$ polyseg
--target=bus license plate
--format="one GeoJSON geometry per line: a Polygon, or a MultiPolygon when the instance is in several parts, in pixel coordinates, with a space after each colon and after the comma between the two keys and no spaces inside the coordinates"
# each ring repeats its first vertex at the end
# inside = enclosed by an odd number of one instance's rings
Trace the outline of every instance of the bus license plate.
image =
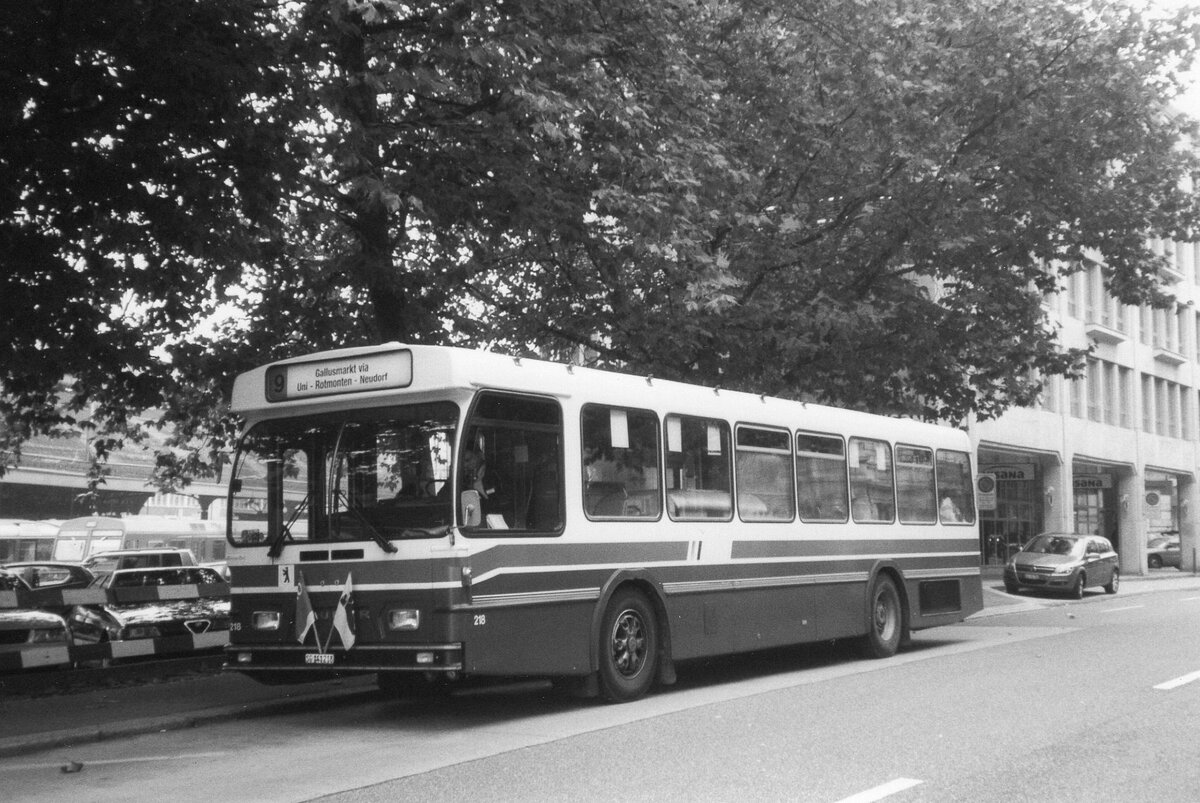
{"type": "Polygon", "coordinates": [[[334,661],[334,655],[331,653],[324,654],[320,653],[305,653],[305,663],[308,664],[333,665],[334,661]]]}

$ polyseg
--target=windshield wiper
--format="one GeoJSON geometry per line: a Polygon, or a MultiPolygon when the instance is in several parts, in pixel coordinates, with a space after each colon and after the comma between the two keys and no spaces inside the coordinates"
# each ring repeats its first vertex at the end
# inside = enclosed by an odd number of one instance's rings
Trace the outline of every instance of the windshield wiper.
{"type": "Polygon", "coordinates": [[[288,520],[280,529],[278,533],[271,542],[267,553],[270,558],[277,558],[281,553],[285,540],[292,538],[291,533],[291,528],[306,508],[308,504],[308,496],[306,495],[302,500],[288,520]]]}
{"type": "Polygon", "coordinates": [[[351,505],[343,493],[339,490],[336,497],[345,504],[344,510],[353,515],[358,523],[363,527],[374,541],[387,553],[394,553],[398,551],[396,546],[380,533],[357,506],[351,505]]]}

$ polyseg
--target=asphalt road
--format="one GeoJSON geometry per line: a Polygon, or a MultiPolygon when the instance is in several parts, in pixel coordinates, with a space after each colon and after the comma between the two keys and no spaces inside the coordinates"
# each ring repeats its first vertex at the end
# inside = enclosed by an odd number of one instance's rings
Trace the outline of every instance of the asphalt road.
{"type": "Polygon", "coordinates": [[[912,647],[892,660],[865,662],[844,649],[823,646],[685,665],[677,685],[630,705],[612,706],[560,696],[542,684],[511,685],[435,701],[371,700],[314,712],[247,718],[186,730],[52,750],[0,761],[0,786],[16,800],[311,800],[688,800],[937,801],[1044,800],[1191,801],[1200,799],[1196,722],[1200,720],[1200,590],[1160,586],[1139,593],[1091,594],[1083,601],[998,597],[989,617],[916,635],[912,647]]]}

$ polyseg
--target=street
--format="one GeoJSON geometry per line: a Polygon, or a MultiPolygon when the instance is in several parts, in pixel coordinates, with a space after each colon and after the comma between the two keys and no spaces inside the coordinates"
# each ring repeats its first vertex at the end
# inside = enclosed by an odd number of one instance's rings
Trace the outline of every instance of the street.
{"type": "Polygon", "coordinates": [[[1040,596],[1019,599],[969,623],[915,634],[912,645],[891,661],[863,661],[843,645],[823,645],[681,666],[678,684],[633,704],[615,706],[571,698],[538,683],[512,684],[438,700],[402,701],[378,699],[301,714],[256,717],[185,730],[64,748],[0,760],[0,789],[16,800],[311,800],[672,800],[951,801],[964,800],[1195,800],[1200,790],[1194,723],[1200,718],[1200,590],[1170,588],[1133,594],[1090,593],[1080,603],[1040,596]]]}

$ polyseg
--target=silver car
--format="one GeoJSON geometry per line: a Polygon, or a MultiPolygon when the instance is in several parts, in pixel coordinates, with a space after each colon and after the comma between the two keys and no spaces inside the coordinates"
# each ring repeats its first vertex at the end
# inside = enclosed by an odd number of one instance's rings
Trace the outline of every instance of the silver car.
{"type": "Polygon", "coordinates": [[[1067,592],[1072,598],[1081,599],[1087,587],[1102,586],[1107,593],[1115,595],[1119,586],[1118,556],[1107,539],[1100,536],[1062,533],[1046,533],[1033,538],[1009,560],[1004,569],[1004,583],[1006,591],[1014,594],[1024,587],[1067,592]]]}

